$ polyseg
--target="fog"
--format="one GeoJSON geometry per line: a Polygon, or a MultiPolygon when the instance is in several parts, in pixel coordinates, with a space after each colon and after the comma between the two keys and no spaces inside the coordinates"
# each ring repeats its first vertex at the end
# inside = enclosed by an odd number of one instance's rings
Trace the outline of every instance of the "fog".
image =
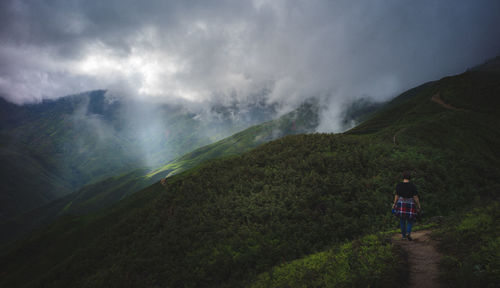
{"type": "Polygon", "coordinates": [[[17,104],[32,103],[96,89],[107,89],[109,94],[154,103],[166,103],[191,111],[199,117],[214,117],[213,107],[237,107],[234,111],[244,111],[257,105],[270,106],[277,116],[292,110],[311,97],[318,98],[322,106],[318,131],[336,132],[342,129],[341,121],[342,109],[351,101],[362,98],[385,100],[426,81],[461,72],[500,53],[500,2],[480,0],[404,1],[397,0],[377,1],[228,1],[142,1],[122,0],[98,1],[37,1],[7,0],[0,3],[0,96],[17,104]]]}
{"type": "MultiPolygon", "coordinates": [[[[130,165],[151,168],[155,168],[197,148],[227,137],[252,125],[271,120],[277,114],[271,105],[247,105],[242,110],[238,105],[214,106],[210,109],[200,110],[196,113],[188,109],[181,104],[159,103],[133,97],[120,96],[101,90],[87,93],[83,93],[66,97],[69,101],[64,105],[58,105],[58,110],[56,103],[50,101],[45,104],[53,103],[50,117],[59,117],[62,122],[57,124],[60,129],[55,143],[63,142],[63,154],[59,155],[62,161],[68,162],[61,167],[70,167],[74,165],[75,160],[95,164],[94,166],[86,164],[95,168],[101,167],[103,163],[108,163],[108,170],[110,165],[130,165]],[[69,117],[60,116],[60,113],[69,117]]],[[[50,137],[41,130],[41,137],[50,137]]]]}

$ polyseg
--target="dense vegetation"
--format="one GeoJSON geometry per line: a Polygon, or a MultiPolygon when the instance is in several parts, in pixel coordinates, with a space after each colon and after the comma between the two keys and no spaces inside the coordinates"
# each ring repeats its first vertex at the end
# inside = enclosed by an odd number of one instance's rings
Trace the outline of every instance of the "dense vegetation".
{"type": "Polygon", "coordinates": [[[174,175],[214,158],[240,154],[268,141],[287,135],[312,132],[318,125],[317,105],[313,102],[306,102],[297,109],[274,120],[257,125],[251,127],[224,139],[195,150],[171,161],[164,167],[151,171],[147,169],[138,169],[116,176],[112,177],[87,185],[75,192],[60,198],[48,204],[21,215],[9,221],[0,222],[0,231],[9,231],[9,233],[3,233],[0,237],[0,244],[7,242],[35,228],[49,223],[59,216],[65,214],[75,214],[80,215],[108,207],[132,193],[150,185],[169,175],[174,175]]]}
{"type": "Polygon", "coordinates": [[[239,118],[229,117],[237,107],[213,109],[205,115],[197,115],[175,105],[148,103],[126,98],[115,99],[111,96],[106,95],[106,91],[98,90],[35,104],[18,106],[0,99],[0,158],[2,162],[0,169],[0,222],[50,202],[91,183],[143,167],[156,168],[171,160],[197,148],[217,141],[253,124],[271,119],[273,107],[258,105],[248,107],[246,114],[242,112],[239,118]]]}
{"type": "Polygon", "coordinates": [[[381,287],[402,287],[407,279],[406,260],[404,253],[399,247],[391,245],[387,236],[371,234],[362,238],[329,249],[273,268],[270,272],[266,272],[258,276],[257,281],[251,285],[252,288],[267,287],[381,287]]]}
{"type": "MultiPolygon", "coordinates": [[[[377,275],[385,279],[399,259],[388,255],[389,247],[378,237],[365,235],[393,227],[395,222],[389,210],[394,188],[402,170],[411,169],[427,216],[445,215],[486,199],[497,201],[498,181],[500,174],[500,74],[496,71],[475,70],[427,84],[403,94],[363,124],[345,134],[320,134],[288,136],[260,146],[245,154],[211,161],[170,178],[166,188],[157,183],[125,199],[111,209],[84,216],[68,216],[4,252],[0,264],[3,286],[100,287],[236,287],[275,283],[286,286],[291,281],[338,281],[339,285],[370,285],[377,275]],[[342,257],[356,255],[384,261],[385,265],[376,265],[371,269],[353,261],[346,267],[342,257]],[[309,269],[312,274],[325,271],[325,279],[311,278],[307,272],[291,275],[297,267],[308,266],[311,261],[320,266],[309,269]],[[359,277],[342,277],[342,272],[352,268],[359,277]],[[430,100],[436,94],[453,109],[430,100]],[[339,260],[333,264],[322,257],[339,260]]],[[[499,254],[496,239],[489,249],[499,254]]]]}
{"type": "Polygon", "coordinates": [[[500,203],[497,202],[477,209],[465,214],[458,214],[447,222],[445,226],[437,232],[435,236],[440,240],[440,250],[445,254],[441,264],[442,272],[442,283],[446,283],[446,287],[497,287],[500,282],[500,233],[498,229],[498,224],[500,221],[500,203]]]}

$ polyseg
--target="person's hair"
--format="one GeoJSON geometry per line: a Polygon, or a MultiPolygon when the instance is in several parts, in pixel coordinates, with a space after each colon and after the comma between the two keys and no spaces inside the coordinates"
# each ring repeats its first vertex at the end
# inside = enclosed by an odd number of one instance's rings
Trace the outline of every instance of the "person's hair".
{"type": "Polygon", "coordinates": [[[402,173],[403,179],[407,179],[410,180],[411,176],[411,172],[407,170],[402,173]]]}

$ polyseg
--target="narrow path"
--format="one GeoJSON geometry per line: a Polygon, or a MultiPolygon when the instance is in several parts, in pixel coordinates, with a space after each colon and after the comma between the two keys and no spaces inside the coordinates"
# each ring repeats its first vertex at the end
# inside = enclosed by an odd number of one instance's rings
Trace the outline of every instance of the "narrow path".
{"type": "Polygon", "coordinates": [[[431,230],[422,230],[420,231],[412,232],[413,241],[401,240],[401,235],[397,234],[392,237],[393,243],[402,247],[408,254],[409,270],[410,278],[408,287],[428,287],[432,288],[436,287],[440,287],[438,280],[438,264],[441,258],[441,256],[435,248],[436,242],[429,237],[431,230]]]}
{"type": "Polygon", "coordinates": [[[437,103],[443,107],[447,109],[454,110],[462,110],[464,109],[460,109],[444,102],[442,98],[441,98],[439,93],[435,93],[431,98],[431,102],[432,101],[436,103],[437,103]]]}

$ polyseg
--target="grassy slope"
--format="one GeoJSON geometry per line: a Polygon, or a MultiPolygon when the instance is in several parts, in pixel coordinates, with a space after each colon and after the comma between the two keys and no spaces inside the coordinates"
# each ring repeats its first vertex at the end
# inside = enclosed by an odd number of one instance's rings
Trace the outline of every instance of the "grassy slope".
{"type": "Polygon", "coordinates": [[[236,155],[248,151],[257,146],[284,136],[305,133],[312,133],[318,124],[317,104],[305,103],[296,110],[289,113],[277,119],[259,125],[253,126],[239,133],[212,144],[205,146],[176,159],[170,163],[148,175],[150,177],[163,173],[168,176],[177,174],[181,172],[194,167],[206,161],[211,159],[236,155]]]}
{"type": "Polygon", "coordinates": [[[16,149],[0,149],[0,159],[2,159],[2,164],[0,167],[0,173],[2,176],[2,181],[0,181],[0,217],[1,222],[23,211],[27,211],[39,206],[70,192],[71,190],[69,183],[48,169],[42,160],[33,155],[26,149],[21,152],[19,147],[16,149]],[[22,166],[18,163],[23,163],[22,166]]]}
{"type": "Polygon", "coordinates": [[[389,234],[370,234],[359,239],[338,245],[321,252],[315,253],[302,258],[275,267],[268,272],[263,273],[257,277],[256,281],[250,285],[252,288],[267,287],[367,287],[402,287],[408,277],[406,258],[403,251],[398,247],[391,245],[389,234]]]}
{"type": "Polygon", "coordinates": [[[498,229],[498,224],[500,220],[500,203],[498,201],[481,206],[466,213],[458,213],[448,220],[434,235],[440,242],[439,250],[444,256],[441,262],[441,279],[445,287],[497,287],[500,280],[500,232],[498,229]]]}
{"type": "Polygon", "coordinates": [[[0,169],[0,193],[1,200],[0,221],[4,221],[40,206],[89,184],[142,167],[147,164],[157,166],[167,161],[240,130],[247,123],[223,119],[215,129],[213,123],[206,123],[193,119],[194,115],[177,107],[166,105],[154,105],[146,103],[131,103],[126,100],[107,103],[104,91],[94,91],[31,105],[19,106],[0,100],[0,158],[2,162],[0,169]],[[133,116],[142,115],[138,120],[133,116]]]}
{"type": "Polygon", "coordinates": [[[120,287],[127,286],[239,286],[251,284],[261,272],[272,271],[274,266],[325,250],[333,245],[392,226],[393,221],[387,210],[400,170],[411,168],[416,173],[415,181],[420,190],[423,205],[428,215],[445,214],[474,202],[480,198],[495,199],[498,188],[500,133],[498,129],[500,105],[500,75],[496,72],[473,71],[425,85],[396,100],[384,111],[344,135],[328,135],[324,134],[289,136],[261,146],[243,155],[210,162],[172,177],[165,189],[156,183],[106,211],[81,217],[67,217],[5,252],[1,260],[2,284],[14,286],[44,285],[81,287],[86,286],[120,287]],[[448,110],[429,100],[439,92],[444,101],[464,110],[448,110]],[[392,140],[397,132],[396,145],[392,140]]]}
{"type": "Polygon", "coordinates": [[[158,181],[166,175],[173,175],[194,167],[201,163],[217,157],[225,157],[243,153],[261,144],[285,135],[313,132],[317,124],[317,108],[314,104],[306,103],[297,109],[279,118],[250,128],[212,144],[205,146],[172,161],[163,167],[155,171],[150,171],[139,169],[117,176],[111,177],[86,186],[71,194],[61,198],[49,204],[19,216],[9,221],[0,222],[0,231],[10,231],[0,237],[0,244],[7,242],[38,227],[49,223],[59,216],[65,214],[76,214],[80,215],[108,207],[134,192],[144,188],[158,181]]]}
{"type": "MultiPolygon", "coordinates": [[[[40,206],[69,193],[87,181],[91,178],[108,175],[116,166],[122,166],[127,171],[131,162],[124,161],[117,155],[119,148],[113,147],[117,153],[103,157],[109,147],[97,147],[94,153],[88,153],[88,147],[95,147],[95,138],[91,128],[79,126],[70,116],[81,103],[84,96],[74,96],[56,101],[49,101],[34,105],[18,106],[2,101],[0,109],[5,110],[3,117],[5,121],[0,128],[2,139],[0,143],[0,151],[2,162],[2,180],[0,185],[2,197],[8,197],[8,201],[2,201],[2,211],[5,217],[1,220],[5,220],[40,206]],[[101,160],[100,166],[107,165],[107,171],[95,164],[101,160]],[[89,172],[86,176],[84,171],[89,172]],[[78,142],[80,140],[86,143],[78,142]]],[[[102,93],[102,91],[94,91],[90,95],[102,93]]],[[[119,139],[110,139],[110,143],[119,139]]]]}

